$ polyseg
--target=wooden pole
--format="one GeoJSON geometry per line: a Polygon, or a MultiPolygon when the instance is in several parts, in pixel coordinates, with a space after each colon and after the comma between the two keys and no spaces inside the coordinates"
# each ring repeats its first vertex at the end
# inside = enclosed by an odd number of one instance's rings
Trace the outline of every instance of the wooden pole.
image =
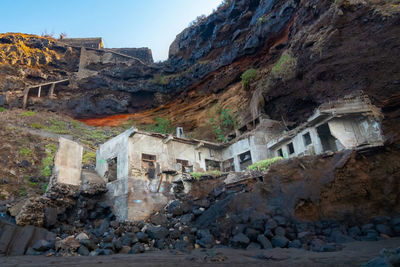
{"type": "Polygon", "coordinates": [[[23,105],[23,109],[26,109],[28,97],[29,92],[30,88],[29,87],[25,89],[24,92],[23,105]]]}

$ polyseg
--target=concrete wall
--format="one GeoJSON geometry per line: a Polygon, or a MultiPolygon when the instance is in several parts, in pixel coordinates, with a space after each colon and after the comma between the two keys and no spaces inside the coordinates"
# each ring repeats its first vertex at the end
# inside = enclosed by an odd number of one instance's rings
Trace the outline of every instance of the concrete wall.
{"type": "Polygon", "coordinates": [[[189,160],[189,165],[193,165],[193,171],[199,171],[206,170],[206,165],[205,161],[206,159],[210,160],[221,161],[221,153],[218,151],[204,147],[196,148],[195,145],[183,143],[172,140],[166,143],[163,139],[145,134],[135,133],[129,140],[129,158],[130,160],[129,165],[133,169],[139,170],[142,169],[142,153],[146,154],[155,155],[157,163],[160,163],[161,171],[168,170],[175,170],[176,166],[176,159],[189,160]]]}
{"type": "Polygon", "coordinates": [[[81,180],[82,158],[83,150],[82,146],[77,143],[67,139],[60,137],[59,142],[59,147],[55,157],[54,168],[57,180],[56,182],[59,183],[79,186],[81,184],[81,180]]]}
{"type": "MultiPolygon", "coordinates": [[[[332,135],[336,138],[336,145],[338,150],[346,149],[350,149],[362,144],[371,144],[373,145],[382,143],[383,141],[379,122],[370,117],[364,117],[356,116],[358,117],[336,118],[332,119],[327,122],[332,135]]],[[[282,149],[285,158],[295,157],[297,156],[315,154],[320,154],[324,152],[322,144],[317,132],[317,127],[325,123],[321,123],[303,130],[296,134],[293,138],[274,146],[270,150],[270,157],[278,156],[277,149],[282,149]],[[311,138],[312,143],[306,146],[303,137],[306,133],[309,133],[311,138]],[[288,144],[293,142],[295,153],[289,154],[288,144]]]]}
{"type": "Polygon", "coordinates": [[[99,146],[99,148],[96,153],[96,170],[99,175],[103,178],[108,168],[107,159],[117,158],[117,178],[120,179],[127,178],[129,173],[129,136],[134,132],[134,128],[132,128],[114,138],[99,146]]]}
{"type": "Polygon", "coordinates": [[[349,148],[364,144],[372,144],[382,142],[383,138],[382,136],[379,122],[378,122],[371,118],[361,117],[356,118],[337,118],[332,120],[328,122],[332,135],[337,138],[344,147],[349,148]]]}

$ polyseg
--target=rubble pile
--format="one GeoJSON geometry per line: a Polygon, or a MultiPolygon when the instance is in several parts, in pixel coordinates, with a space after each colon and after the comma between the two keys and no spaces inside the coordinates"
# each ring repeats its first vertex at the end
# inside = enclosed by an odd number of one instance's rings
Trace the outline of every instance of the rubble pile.
{"type": "Polygon", "coordinates": [[[98,198],[88,197],[81,193],[77,199],[75,208],[66,210],[65,214],[57,216],[57,223],[52,227],[51,231],[57,234],[56,240],[41,240],[28,250],[26,254],[37,255],[108,255],[116,253],[128,253],[135,254],[147,251],[167,249],[177,251],[188,252],[196,248],[230,247],[240,249],[267,249],[276,247],[285,248],[299,248],[319,252],[327,252],[340,250],[343,243],[359,240],[364,241],[373,241],[400,235],[400,216],[392,217],[379,216],[368,222],[358,223],[350,219],[345,221],[325,220],[314,222],[308,222],[300,221],[286,214],[279,208],[269,214],[261,214],[251,207],[239,211],[232,211],[230,207],[236,197],[246,191],[246,186],[242,185],[234,189],[216,188],[206,197],[198,199],[189,198],[188,195],[176,194],[181,197],[169,203],[163,211],[153,214],[148,220],[129,223],[116,221],[115,217],[107,203],[98,198]]]}

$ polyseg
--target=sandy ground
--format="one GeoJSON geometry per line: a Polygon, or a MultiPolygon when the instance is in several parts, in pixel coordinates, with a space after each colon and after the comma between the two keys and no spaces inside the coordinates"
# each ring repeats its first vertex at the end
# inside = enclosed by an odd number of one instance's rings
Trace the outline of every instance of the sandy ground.
{"type": "Polygon", "coordinates": [[[393,238],[374,242],[355,242],[346,244],[343,250],[336,252],[319,253],[295,249],[287,249],[255,250],[250,251],[229,249],[197,250],[189,254],[174,254],[168,251],[154,252],[149,252],[137,255],[119,255],[88,257],[54,257],[32,256],[8,257],[0,258],[0,266],[4,267],[9,266],[55,266],[59,267],[66,266],[94,266],[98,267],[103,266],[161,266],[165,267],[170,266],[200,266],[207,265],[252,266],[294,266],[298,267],[307,266],[359,266],[371,259],[379,255],[379,251],[383,248],[392,249],[400,247],[400,238],[393,238]],[[260,254],[264,255],[263,259],[253,257],[260,254]]]}

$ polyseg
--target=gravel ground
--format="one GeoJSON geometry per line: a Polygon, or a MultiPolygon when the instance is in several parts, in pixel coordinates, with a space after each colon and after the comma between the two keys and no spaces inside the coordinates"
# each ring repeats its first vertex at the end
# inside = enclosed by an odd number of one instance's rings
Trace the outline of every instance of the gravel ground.
{"type": "Polygon", "coordinates": [[[33,256],[6,257],[0,258],[0,266],[4,267],[9,266],[55,266],[59,267],[66,266],[94,266],[98,267],[103,266],[161,266],[165,267],[170,266],[201,266],[206,264],[211,266],[218,265],[241,266],[294,266],[298,267],[305,266],[361,266],[362,264],[379,255],[379,251],[384,248],[393,249],[400,247],[400,238],[392,238],[384,240],[372,242],[354,242],[346,244],[343,250],[335,252],[318,253],[309,251],[292,249],[250,250],[238,250],[226,248],[213,249],[209,250],[196,250],[189,254],[178,253],[178,254],[166,251],[154,252],[149,252],[142,254],[131,255],[127,254],[123,255],[99,256],[93,257],[55,257],[33,256]]]}

